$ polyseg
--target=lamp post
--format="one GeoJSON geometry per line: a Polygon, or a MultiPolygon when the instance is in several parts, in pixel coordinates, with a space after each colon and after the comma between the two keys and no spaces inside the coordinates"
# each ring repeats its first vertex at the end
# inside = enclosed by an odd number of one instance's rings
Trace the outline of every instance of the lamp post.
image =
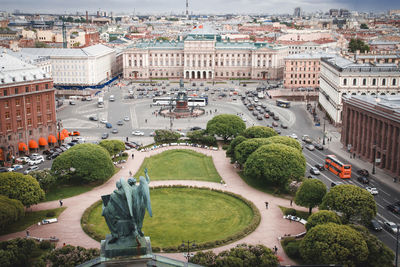
{"type": "Polygon", "coordinates": [[[375,170],[376,166],[375,168],[376,160],[376,142],[374,142],[373,151],[373,163],[372,174],[375,174],[375,170]]]}
{"type": "Polygon", "coordinates": [[[181,247],[184,251],[186,248],[187,252],[187,253],[185,257],[189,263],[190,256],[191,258],[190,251],[191,246],[193,250],[196,246],[195,241],[191,241],[187,240],[189,241],[182,241],[182,243],[181,247]]]}
{"type": "Polygon", "coordinates": [[[57,123],[57,133],[58,145],[61,146],[61,134],[60,130],[61,132],[61,126],[62,128],[61,124],[61,120],[58,120],[57,123]]]}

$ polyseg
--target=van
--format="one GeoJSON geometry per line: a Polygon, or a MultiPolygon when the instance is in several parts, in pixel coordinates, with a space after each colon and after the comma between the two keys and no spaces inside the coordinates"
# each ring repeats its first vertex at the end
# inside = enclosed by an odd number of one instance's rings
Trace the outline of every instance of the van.
{"type": "Polygon", "coordinates": [[[114,95],[110,95],[109,100],[109,101],[113,101],[111,102],[115,101],[115,96],[114,95]]]}

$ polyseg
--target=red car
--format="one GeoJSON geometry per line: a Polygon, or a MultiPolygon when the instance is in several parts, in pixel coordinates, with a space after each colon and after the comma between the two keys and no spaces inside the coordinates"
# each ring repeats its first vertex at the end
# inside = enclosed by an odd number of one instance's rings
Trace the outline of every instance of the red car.
{"type": "Polygon", "coordinates": [[[80,132],[78,131],[72,131],[74,132],[70,132],[70,136],[80,136],[80,132]]]}

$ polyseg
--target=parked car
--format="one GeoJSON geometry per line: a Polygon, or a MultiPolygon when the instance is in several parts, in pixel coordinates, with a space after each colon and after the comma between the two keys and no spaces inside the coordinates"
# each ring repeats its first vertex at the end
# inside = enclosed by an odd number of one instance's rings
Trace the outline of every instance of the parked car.
{"type": "Polygon", "coordinates": [[[289,135],[290,138],[297,139],[298,138],[296,134],[292,133],[293,134],[289,135]]]}
{"type": "Polygon", "coordinates": [[[373,195],[377,195],[378,194],[378,190],[374,187],[366,187],[365,189],[373,195]]]}
{"type": "Polygon", "coordinates": [[[201,130],[202,128],[197,126],[193,126],[195,127],[190,128],[190,131],[201,130]]]}
{"type": "Polygon", "coordinates": [[[139,136],[144,136],[144,132],[143,132],[136,130],[137,131],[133,131],[132,134],[132,135],[139,136]]]}
{"type": "Polygon", "coordinates": [[[9,170],[12,168],[2,167],[0,169],[0,173],[7,172],[9,172],[13,170],[9,170]]]}
{"type": "Polygon", "coordinates": [[[121,120],[117,122],[118,127],[119,126],[122,126],[123,124],[123,120],[122,122],[121,120]]]}
{"type": "Polygon", "coordinates": [[[102,120],[101,118],[100,123],[105,124],[109,123],[106,121],[108,120],[103,119],[102,120]]]}
{"type": "Polygon", "coordinates": [[[70,101],[69,104],[71,105],[75,105],[77,104],[73,101],[70,101]]]}
{"type": "Polygon", "coordinates": [[[312,175],[308,175],[307,178],[312,179],[317,179],[317,177],[312,175]]]}
{"type": "Polygon", "coordinates": [[[324,149],[322,144],[316,143],[318,142],[313,142],[312,144],[315,148],[319,150],[323,150],[324,149]]]}
{"type": "Polygon", "coordinates": [[[129,121],[130,120],[129,116],[125,116],[124,119],[124,121],[129,121]]]}
{"type": "Polygon", "coordinates": [[[107,122],[108,123],[105,123],[106,128],[112,128],[112,124],[107,122]]]}
{"type": "Polygon", "coordinates": [[[369,179],[367,177],[363,176],[358,176],[357,179],[358,181],[364,184],[368,184],[369,183],[369,179]]]}
{"type": "Polygon", "coordinates": [[[91,116],[90,115],[89,120],[94,121],[98,121],[98,117],[96,116],[91,116]]]}
{"type": "Polygon", "coordinates": [[[26,163],[29,159],[30,161],[30,158],[25,156],[26,157],[20,157],[16,159],[17,162],[26,163]]]}
{"type": "Polygon", "coordinates": [[[307,135],[303,135],[302,137],[302,141],[304,141],[306,143],[311,144],[312,143],[312,139],[307,135]]]}
{"type": "Polygon", "coordinates": [[[72,131],[74,132],[70,132],[69,135],[72,136],[80,136],[80,132],[78,131],[72,131]]]}
{"type": "Polygon", "coordinates": [[[400,205],[392,204],[388,205],[387,204],[387,209],[392,212],[396,214],[400,214],[400,205]]]}
{"type": "Polygon", "coordinates": [[[281,125],[281,128],[286,129],[289,127],[285,124],[283,122],[281,125]]]}
{"type": "Polygon", "coordinates": [[[51,160],[59,156],[61,154],[57,152],[55,152],[52,154],[47,156],[46,158],[47,160],[51,160]]]}
{"type": "Polygon", "coordinates": [[[113,134],[117,134],[118,133],[118,129],[114,128],[112,131],[113,134]]]}
{"type": "Polygon", "coordinates": [[[323,164],[318,164],[314,165],[319,171],[324,171],[325,169],[323,164]]]}
{"type": "Polygon", "coordinates": [[[396,223],[388,221],[385,221],[383,224],[384,228],[390,232],[394,234],[396,234],[398,230],[396,223]]]}
{"type": "Polygon", "coordinates": [[[373,229],[375,231],[382,231],[383,228],[382,227],[378,221],[374,219],[373,218],[370,222],[370,226],[372,230],[373,229]]]}
{"type": "Polygon", "coordinates": [[[359,169],[361,170],[357,170],[357,174],[361,176],[368,177],[369,177],[369,173],[368,170],[364,169],[359,169]]]}
{"type": "Polygon", "coordinates": [[[257,115],[257,119],[260,120],[264,119],[263,118],[262,115],[257,115]]]}
{"type": "Polygon", "coordinates": [[[311,167],[310,169],[310,173],[316,175],[320,175],[320,171],[315,167],[311,167]]]}
{"type": "Polygon", "coordinates": [[[279,116],[275,115],[274,114],[273,118],[275,121],[279,121],[279,116]]]}
{"type": "Polygon", "coordinates": [[[103,133],[101,137],[101,139],[107,139],[109,136],[109,134],[107,133],[103,133]]]}
{"type": "Polygon", "coordinates": [[[33,171],[39,170],[39,167],[37,166],[30,166],[32,167],[28,167],[24,172],[25,176],[26,175],[33,171]]]}
{"type": "Polygon", "coordinates": [[[31,166],[39,164],[44,162],[44,158],[43,157],[41,158],[36,158],[38,159],[28,161],[28,165],[31,166]]]}
{"type": "Polygon", "coordinates": [[[278,123],[275,121],[273,121],[272,124],[273,127],[278,127],[278,123]]]}
{"type": "Polygon", "coordinates": [[[14,164],[13,166],[12,164],[13,171],[15,171],[19,170],[23,168],[23,165],[18,164],[14,164]]]}
{"type": "Polygon", "coordinates": [[[269,114],[267,112],[266,114],[265,112],[264,117],[268,119],[269,118],[270,118],[269,114]]]}

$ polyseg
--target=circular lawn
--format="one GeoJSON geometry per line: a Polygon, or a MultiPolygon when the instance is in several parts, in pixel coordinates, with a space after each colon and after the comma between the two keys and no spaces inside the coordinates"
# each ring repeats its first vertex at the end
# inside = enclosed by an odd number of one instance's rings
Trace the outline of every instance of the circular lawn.
{"type": "MultiPolygon", "coordinates": [[[[259,223],[259,212],[250,202],[241,199],[237,196],[207,189],[174,187],[168,187],[164,188],[155,188],[150,191],[153,214],[151,219],[147,213],[144,221],[143,232],[151,238],[152,247],[159,247],[166,251],[181,245],[183,240],[194,240],[199,244],[207,243],[205,247],[213,247],[239,239],[254,230],[259,223]]],[[[84,219],[82,222],[85,232],[98,240],[103,238],[110,232],[101,213],[103,204],[99,201],[85,212],[84,219]]]]}

